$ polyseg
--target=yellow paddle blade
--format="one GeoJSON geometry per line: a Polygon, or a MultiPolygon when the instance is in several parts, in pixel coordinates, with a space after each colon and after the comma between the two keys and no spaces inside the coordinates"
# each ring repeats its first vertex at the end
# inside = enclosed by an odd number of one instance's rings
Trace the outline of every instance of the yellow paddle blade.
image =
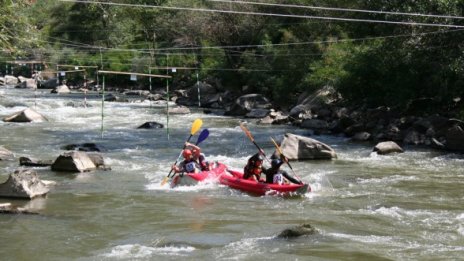
{"type": "Polygon", "coordinates": [[[201,128],[202,124],[203,123],[201,119],[196,119],[193,123],[191,129],[191,135],[193,135],[201,128]]]}
{"type": "Polygon", "coordinates": [[[168,180],[170,178],[166,177],[165,177],[161,183],[161,186],[164,186],[168,180]]]}
{"type": "Polygon", "coordinates": [[[271,138],[271,139],[275,146],[278,152],[282,155],[283,155],[283,154],[280,147],[272,137],[271,138]]]}
{"type": "Polygon", "coordinates": [[[240,123],[240,126],[241,128],[249,138],[251,141],[255,141],[254,140],[252,136],[250,131],[245,127],[243,123],[240,123]]]}

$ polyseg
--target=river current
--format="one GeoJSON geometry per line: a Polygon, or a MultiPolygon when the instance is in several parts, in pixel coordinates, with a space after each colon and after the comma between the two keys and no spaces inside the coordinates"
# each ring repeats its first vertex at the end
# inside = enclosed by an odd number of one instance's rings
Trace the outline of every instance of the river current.
{"type": "MultiPolygon", "coordinates": [[[[240,128],[239,123],[242,119],[206,114],[194,107],[189,115],[169,115],[169,129],[136,129],[146,121],[156,121],[166,125],[165,103],[135,101],[128,103],[104,102],[102,122],[102,102],[96,93],[86,96],[89,107],[74,107],[69,105],[84,103],[84,95],[80,93],[61,95],[51,94],[49,90],[32,91],[0,87],[0,117],[31,107],[50,120],[42,123],[7,123],[0,121],[0,144],[15,153],[15,161],[0,161],[0,182],[4,182],[13,171],[19,168],[19,156],[27,156],[44,160],[55,160],[63,151],[61,147],[68,144],[92,142],[104,148],[103,157],[112,170],[70,174],[56,173],[47,168],[35,168],[41,179],[57,182],[46,197],[27,200],[0,199],[0,203],[10,202],[37,211],[40,215],[0,215],[0,256],[2,260],[458,260],[464,257],[464,155],[405,146],[405,153],[383,156],[372,153],[373,144],[352,143],[344,137],[324,136],[310,136],[334,148],[339,158],[331,161],[308,161],[292,162],[293,169],[305,181],[311,184],[312,191],[302,197],[286,198],[271,196],[255,197],[212,182],[189,187],[170,188],[160,184],[177,157],[195,119],[201,118],[211,134],[200,146],[209,161],[220,161],[234,168],[242,168],[249,156],[257,150],[240,128]],[[277,239],[277,235],[285,228],[308,223],[316,228],[317,234],[294,239],[277,239]]],[[[280,141],[286,132],[309,136],[310,131],[289,126],[262,126],[249,119],[248,126],[256,141],[269,155],[274,151],[270,137],[280,141]]]]}

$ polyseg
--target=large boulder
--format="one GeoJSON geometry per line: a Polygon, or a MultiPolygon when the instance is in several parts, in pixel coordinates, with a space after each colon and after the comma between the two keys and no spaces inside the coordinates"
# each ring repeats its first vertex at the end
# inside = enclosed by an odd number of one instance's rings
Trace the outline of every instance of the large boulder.
{"type": "Polygon", "coordinates": [[[57,78],[52,78],[44,81],[40,81],[40,83],[39,87],[41,88],[48,89],[52,89],[56,88],[59,84],[57,78]]]}
{"type": "Polygon", "coordinates": [[[70,93],[71,92],[68,86],[64,84],[57,86],[56,88],[51,91],[51,93],[55,93],[62,94],[70,93]]]}
{"type": "Polygon", "coordinates": [[[305,92],[299,98],[296,106],[290,110],[290,116],[294,118],[301,118],[302,115],[311,114],[311,110],[319,110],[319,108],[323,107],[327,108],[327,105],[331,104],[340,99],[342,99],[340,95],[334,88],[329,86],[325,86],[325,87],[313,93],[309,93],[305,92]]]}
{"type": "Polygon", "coordinates": [[[42,196],[50,192],[45,183],[42,182],[38,177],[37,173],[33,170],[25,170],[17,170],[12,174],[11,174],[6,182],[0,185],[0,197],[24,198],[31,199],[35,197],[42,196]]]}
{"type": "Polygon", "coordinates": [[[234,116],[243,116],[250,112],[251,110],[256,109],[271,109],[272,105],[268,99],[260,94],[246,94],[248,95],[239,96],[241,97],[237,98],[235,102],[225,114],[227,115],[234,116]]]}
{"type": "Polygon", "coordinates": [[[4,118],[3,117],[3,121],[8,122],[42,122],[49,121],[44,116],[30,108],[15,113],[11,115],[4,118]]]}
{"type": "Polygon", "coordinates": [[[336,152],[329,146],[321,142],[314,139],[298,135],[287,133],[281,143],[281,148],[284,155],[290,160],[295,160],[318,159],[330,159],[337,158],[336,152]]]}
{"type": "Polygon", "coordinates": [[[14,87],[18,88],[22,88],[37,89],[37,82],[33,79],[24,79],[25,80],[21,81],[22,82],[14,87]]]}
{"type": "Polygon", "coordinates": [[[52,171],[75,172],[85,172],[95,170],[97,167],[91,159],[85,152],[77,151],[70,152],[66,152],[59,156],[54,162],[51,166],[52,171]]]}
{"type": "Polygon", "coordinates": [[[464,133],[463,129],[459,126],[455,126],[447,130],[445,137],[446,141],[445,147],[447,150],[456,151],[464,151],[464,133]]]}
{"type": "Polygon", "coordinates": [[[0,146],[0,161],[3,160],[10,160],[14,158],[14,156],[13,152],[12,152],[8,150],[2,146],[0,146]]]}
{"type": "Polygon", "coordinates": [[[4,78],[4,84],[7,85],[15,85],[19,83],[19,81],[17,77],[9,75],[6,75],[4,78]]]}
{"type": "Polygon", "coordinates": [[[376,145],[373,150],[375,152],[380,155],[384,155],[394,153],[403,153],[404,151],[398,144],[392,141],[384,141],[386,142],[381,142],[376,145]]]}

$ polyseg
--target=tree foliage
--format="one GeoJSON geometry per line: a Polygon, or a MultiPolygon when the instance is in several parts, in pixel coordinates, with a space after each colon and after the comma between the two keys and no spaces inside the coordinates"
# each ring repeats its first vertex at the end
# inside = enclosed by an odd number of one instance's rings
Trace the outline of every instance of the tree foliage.
{"type": "MultiPolygon", "coordinates": [[[[464,16],[464,0],[403,1],[399,0],[354,1],[350,0],[293,0],[290,7],[288,1],[275,0],[267,2],[281,6],[208,1],[133,0],[129,1],[115,0],[110,2],[124,5],[112,5],[102,2],[87,4],[43,0],[27,6],[28,1],[5,1],[0,4],[0,11],[4,14],[0,19],[0,45],[3,50],[17,49],[33,57],[41,53],[44,58],[54,63],[71,62],[81,64],[102,66],[106,69],[148,72],[153,67],[180,66],[199,68],[182,73],[182,81],[196,82],[195,74],[199,72],[201,78],[219,78],[225,88],[261,92],[283,105],[291,104],[300,92],[315,90],[329,84],[339,90],[347,102],[366,104],[370,106],[402,106],[417,98],[434,98],[440,106],[446,106],[463,95],[463,48],[464,32],[460,28],[328,20],[288,17],[291,15],[431,24],[442,24],[464,25],[463,19],[444,18],[439,16],[464,16]],[[337,10],[304,8],[310,6],[341,8],[337,10]],[[340,9],[366,10],[377,10],[385,13],[350,11],[340,9]],[[26,28],[35,28],[40,34],[33,34],[26,28]],[[289,16],[274,16],[261,14],[284,14],[289,16]],[[18,12],[15,3],[23,3],[18,12]],[[19,13],[20,20],[14,18],[15,13],[19,13]],[[422,15],[407,15],[403,13],[426,14],[422,15]]],[[[157,73],[166,73],[165,70],[153,69],[157,73]]]]}

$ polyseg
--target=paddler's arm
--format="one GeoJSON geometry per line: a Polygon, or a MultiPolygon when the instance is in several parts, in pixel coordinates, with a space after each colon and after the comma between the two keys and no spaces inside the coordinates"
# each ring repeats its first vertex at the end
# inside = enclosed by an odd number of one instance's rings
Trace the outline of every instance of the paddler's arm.
{"type": "Polygon", "coordinates": [[[299,180],[296,179],[290,175],[285,171],[282,171],[282,175],[291,182],[295,184],[303,184],[303,182],[299,180]]]}

